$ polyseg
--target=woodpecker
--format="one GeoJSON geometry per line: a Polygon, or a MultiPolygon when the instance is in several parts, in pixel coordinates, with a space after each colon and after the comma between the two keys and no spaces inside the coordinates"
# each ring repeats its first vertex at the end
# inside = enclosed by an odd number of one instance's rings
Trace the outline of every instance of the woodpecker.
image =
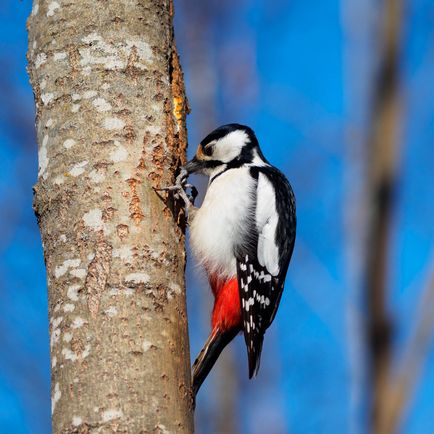
{"type": "Polygon", "coordinates": [[[198,147],[195,157],[183,167],[175,185],[167,188],[183,198],[186,204],[190,229],[190,242],[193,253],[205,270],[215,299],[211,319],[212,331],[192,367],[194,397],[223,349],[239,332],[243,332],[247,349],[249,379],[256,375],[259,369],[262,346],[265,332],[275,317],[282,294],[288,266],[293,252],[296,230],[296,214],[294,193],[286,177],[265,159],[253,130],[246,126],[233,123],[217,128],[202,140],[198,147]],[[186,194],[186,189],[193,186],[186,184],[187,176],[193,173],[203,174],[209,177],[208,187],[201,208],[194,208],[194,198],[186,194]]]}

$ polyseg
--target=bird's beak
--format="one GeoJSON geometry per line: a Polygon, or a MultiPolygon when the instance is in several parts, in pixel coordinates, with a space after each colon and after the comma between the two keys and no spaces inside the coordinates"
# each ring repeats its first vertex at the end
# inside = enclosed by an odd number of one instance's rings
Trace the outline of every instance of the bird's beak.
{"type": "Polygon", "coordinates": [[[195,157],[188,162],[187,163],[184,167],[185,170],[190,174],[198,172],[202,170],[204,166],[203,162],[197,159],[196,155],[195,157]]]}

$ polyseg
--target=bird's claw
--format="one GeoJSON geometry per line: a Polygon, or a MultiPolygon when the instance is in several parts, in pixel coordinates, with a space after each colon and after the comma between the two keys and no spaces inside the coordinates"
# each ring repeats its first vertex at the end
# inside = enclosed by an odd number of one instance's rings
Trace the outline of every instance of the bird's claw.
{"type": "Polygon", "coordinates": [[[174,185],[166,187],[155,188],[156,191],[169,191],[173,192],[174,198],[177,199],[182,198],[187,206],[194,205],[194,202],[198,194],[196,187],[191,184],[186,184],[188,176],[188,172],[183,168],[181,168],[181,172],[177,177],[174,185]],[[187,194],[185,190],[190,188],[190,194],[187,194]]]}
{"type": "Polygon", "coordinates": [[[184,185],[189,175],[187,170],[183,167],[182,166],[180,172],[175,181],[175,185],[180,185],[180,186],[184,185]]]}
{"type": "Polygon", "coordinates": [[[166,187],[154,188],[154,190],[159,191],[177,191],[184,188],[183,187],[183,186],[178,184],[174,184],[174,185],[166,187]]]}

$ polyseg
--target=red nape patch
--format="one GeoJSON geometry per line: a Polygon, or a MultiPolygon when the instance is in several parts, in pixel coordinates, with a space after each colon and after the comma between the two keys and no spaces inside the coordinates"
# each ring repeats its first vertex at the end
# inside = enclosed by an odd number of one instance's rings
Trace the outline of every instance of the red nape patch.
{"type": "Polygon", "coordinates": [[[236,278],[226,281],[210,278],[210,284],[215,297],[215,301],[212,316],[212,327],[213,331],[217,326],[223,331],[241,327],[241,318],[240,299],[238,289],[238,283],[236,278]]]}

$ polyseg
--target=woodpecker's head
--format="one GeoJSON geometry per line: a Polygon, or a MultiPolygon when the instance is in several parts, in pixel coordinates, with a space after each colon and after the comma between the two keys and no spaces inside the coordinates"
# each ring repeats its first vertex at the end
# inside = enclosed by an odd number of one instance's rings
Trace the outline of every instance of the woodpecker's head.
{"type": "Polygon", "coordinates": [[[217,172],[223,171],[228,168],[235,168],[243,166],[245,164],[252,164],[261,165],[268,164],[259,147],[258,141],[253,130],[246,126],[238,124],[227,124],[216,129],[203,139],[198,147],[195,157],[186,164],[185,168],[189,174],[194,173],[200,173],[209,176],[217,172]]]}

